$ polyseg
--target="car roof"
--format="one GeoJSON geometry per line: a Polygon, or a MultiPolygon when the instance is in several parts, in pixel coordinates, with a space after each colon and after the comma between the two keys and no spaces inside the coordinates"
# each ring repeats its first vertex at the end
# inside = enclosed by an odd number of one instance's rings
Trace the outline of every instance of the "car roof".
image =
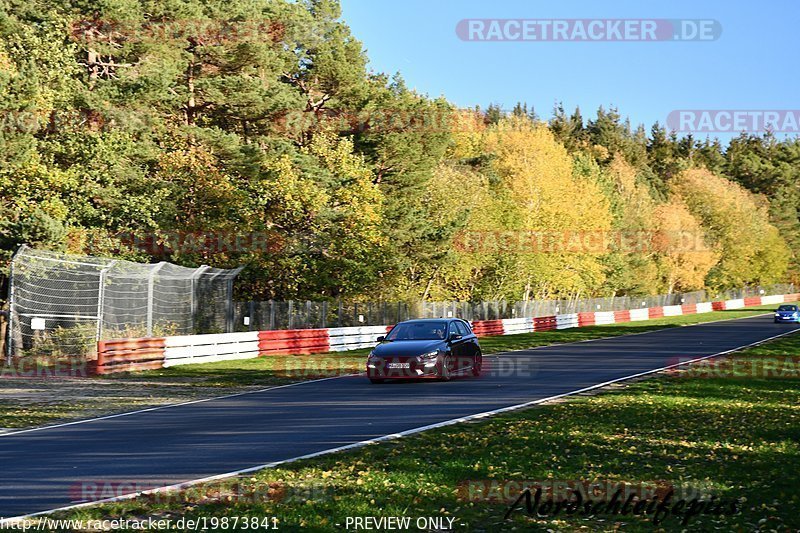
{"type": "Polygon", "coordinates": [[[450,321],[463,320],[456,318],[420,318],[418,319],[411,319],[400,322],[400,323],[423,322],[433,322],[450,321]]]}

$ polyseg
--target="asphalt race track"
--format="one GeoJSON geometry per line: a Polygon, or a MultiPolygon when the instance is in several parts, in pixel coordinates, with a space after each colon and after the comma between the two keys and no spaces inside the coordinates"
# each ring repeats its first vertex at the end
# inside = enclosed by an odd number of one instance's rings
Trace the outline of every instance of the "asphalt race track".
{"type": "Polygon", "coordinates": [[[486,373],[480,378],[467,377],[447,382],[418,382],[371,385],[364,376],[343,377],[118,417],[16,434],[0,435],[0,517],[10,517],[71,505],[77,483],[122,482],[151,486],[171,484],[266,464],[469,415],[545,398],[676,363],[679,359],[695,358],[737,348],[797,329],[800,325],[773,324],[771,316],[763,316],[661,330],[648,333],[513,352],[484,358],[486,373]]]}

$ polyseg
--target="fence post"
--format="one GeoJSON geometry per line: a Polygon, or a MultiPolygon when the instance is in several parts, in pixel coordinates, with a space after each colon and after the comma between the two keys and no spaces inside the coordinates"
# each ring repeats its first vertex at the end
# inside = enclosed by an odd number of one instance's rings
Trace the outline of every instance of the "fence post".
{"type": "Polygon", "coordinates": [[[106,275],[116,262],[117,261],[112,261],[100,270],[100,283],[97,289],[97,330],[94,335],[97,342],[103,335],[103,301],[106,297],[106,275]]]}
{"type": "MultiPolygon", "coordinates": [[[[152,269],[148,275],[148,289],[147,312],[147,337],[151,337],[152,335],[153,310],[154,296],[154,284],[155,274],[167,263],[163,262],[160,262],[152,269]]],[[[104,278],[104,272],[101,272],[101,282],[104,278]]],[[[98,325],[98,341],[99,339],[99,327],[98,325]]]]}
{"type": "Polygon", "coordinates": [[[202,265],[194,271],[190,277],[190,302],[191,324],[191,329],[192,333],[197,333],[195,321],[196,321],[197,306],[196,295],[196,282],[200,275],[201,274],[210,267],[206,265],[202,265]]]}
{"type": "Polygon", "coordinates": [[[231,333],[235,332],[235,314],[233,296],[234,281],[238,275],[245,267],[241,266],[226,274],[227,288],[227,294],[226,309],[227,313],[226,320],[226,332],[231,333]]]}
{"type": "Polygon", "coordinates": [[[13,321],[15,304],[16,302],[14,285],[14,265],[17,258],[25,249],[27,245],[21,244],[12,257],[10,264],[9,281],[9,301],[7,326],[7,333],[5,350],[6,352],[6,364],[10,366],[14,352],[13,321]]]}
{"type": "Polygon", "coordinates": [[[289,299],[288,304],[288,329],[293,329],[294,321],[294,301],[289,299]]]}
{"type": "Polygon", "coordinates": [[[327,323],[328,303],[325,299],[322,303],[322,322],[321,326],[323,329],[327,328],[327,323]]]}
{"type": "MultiPolygon", "coordinates": [[[[97,311],[96,316],[97,320],[96,335],[96,341],[100,340],[102,336],[102,329],[104,313],[104,309],[105,285],[106,275],[109,270],[117,261],[113,260],[100,271],[99,276],[98,299],[97,311]]],[[[148,311],[150,311],[150,307],[148,307],[148,311]]]]}
{"type": "Polygon", "coordinates": [[[235,331],[235,314],[233,298],[233,278],[226,279],[226,292],[227,296],[226,301],[226,333],[231,333],[235,331]]]}
{"type": "Polygon", "coordinates": [[[275,327],[275,308],[274,304],[275,304],[274,300],[270,299],[269,301],[270,305],[270,307],[269,329],[274,331],[275,327]]]}
{"type": "Polygon", "coordinates": [[[253,330],[253,326],[255,315],[255,302],[251,300],[248,303],[248,314],[249,316],[248,331],[252,331],[253,330]]]}
{"type": "Polygon", "coordinates": [[[341,297],[337,298],[337,327],[342,327],[342,321],[343,307],[341,299],[341,297]]]}

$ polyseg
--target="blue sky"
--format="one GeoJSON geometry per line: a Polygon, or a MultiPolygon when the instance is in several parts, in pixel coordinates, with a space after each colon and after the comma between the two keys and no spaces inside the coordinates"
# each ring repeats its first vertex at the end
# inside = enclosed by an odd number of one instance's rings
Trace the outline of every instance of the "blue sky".
{"type": "Polygon", "coordinates": [[[367,49],[373,71],[400,72],[410,86],[433,97],[442,95],[459,106],[486,105],[493,102],[510,109],[518,101],[525,101],[548,118],[555,102],[562,101],[569,112],[578,104],[585,117],[594,115],[598,106],[615,106],[635,124],[665,123],[670,110],[680,109],[799,109],[797,55],[800,42],[800,2],[771,0],[739,3],[711,0],[674,0],[669,2],[615,1],[465,0],[404,0],[400,1],[342,0],[343,17],[367,49]],[[518,19],[605,18],[715,19],[723,26],[720,38],[714,41],[666,42],[473,42],[461,41],[454,31],[459,20],[471,18],[513,18],[518,19]]]}

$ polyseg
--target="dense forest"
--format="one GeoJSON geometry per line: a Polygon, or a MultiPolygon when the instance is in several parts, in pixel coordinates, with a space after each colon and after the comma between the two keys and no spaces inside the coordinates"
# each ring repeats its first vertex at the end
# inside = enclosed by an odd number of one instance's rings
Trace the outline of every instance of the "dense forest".
{"type": "Polygon", "coordinates": [[[713,290],[796,279],[800,270],[795,252],[800,241],[800,140],[742,134],[727,144],[672,134],[660,125],[634,128],[612,107],[583,118],[580,110],[566,111],[559,105],[542,117],[522,103],[507,111],[496,105],[466,110],[408,88],[401,77],[369,71],[365,48],[350,32],[335,0],[0,0],[0,259],[5,264],[20,242],[47,249],[192,265],[247,266],[238,283],[241,298],[510,299],[665,293],[706,288],[713,290]],[[596,246],[530,245],[534,237],[601,235],[596,246]]]}

